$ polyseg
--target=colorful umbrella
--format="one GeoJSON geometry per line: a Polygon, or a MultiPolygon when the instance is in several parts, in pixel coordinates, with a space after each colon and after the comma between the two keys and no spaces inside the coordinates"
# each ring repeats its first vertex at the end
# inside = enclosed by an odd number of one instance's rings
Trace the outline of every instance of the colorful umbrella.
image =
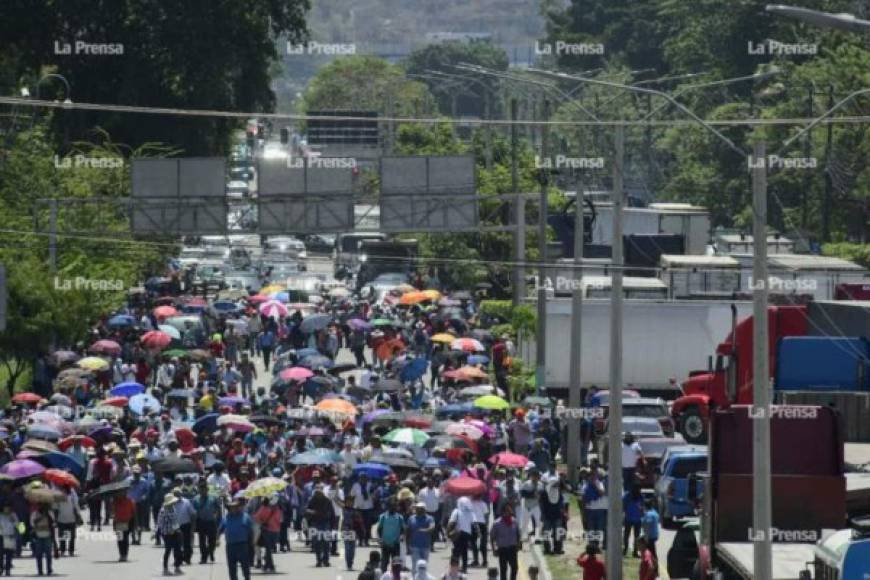
{"type": "Polygon", "coordinates": [[[476,407],[488,410],[504,410],[510,408],[510,404],[504,399],[495,395],[485,395],[474,400],[473,403],[476,407]]]}
{"type": "Polygon", "coordinates": [[[142,393],[129,398],[128,405],[131,411],[139,415],[146,414],[146,410],[153,412],[160,412],[162,407],[159,401],[150,394],[142,393]]]}
{"type": "Polygon", "coordinates": [[[218,426],[225,426],[239,432],[249,432],[254,430],[257,427],[245,417],[240,415],[229,414],[218,416],[217,423],[218,426]]]}
{"type": "Polygon", "coordinates": [[[360,474],[364,474],[373,479],[382,479],[392,473],[392,469],[386,465],[378,463],[362,463],[354,466],[352,472],[354,476],[359,476],[360,474]]]}
{"type": "Polygon", "coordinates": [[[67,350],[61,350],[54,352],[51,356],[52,360],[56,365],[60,365],[65,363],[69,363],[77,361],[80,357],[77,353],[67,350]]]}
{"type": "Polygon", "coordinates": [[[530,460],[525,456],[518,454],[505,451],[490,457],[489,462],[495,465],[516,468],[521,468],[526,466],[530,460]]]}
{"type": "Polygon", "coordinates": [[[107,322],[107,326],[110,328],[120,328],[131,327],[136,325],[136,320],[133,316],[127,315],[117,315],[110,318],[107,322]]]}
{"type": "Polygon", "coordinates": [[[135,395],[143,393],[146,389],[144,385],[131,381],[117,384],[109,391],[109,395],[115,397],[125,397],[129,398],[135,395]]]}
{"type": "Polygon", "coordinates": [[[288,486],[288,482],[282,479],[274,477],[266,477],[257,480],[249,484],[242,494],[245,498],[267,497],[271,496],[283,490],[288,486]]]}
{"type": "Polygon", "coordinates": [[[211,433],[217,429],[217,420],[220,415],[217,413],[211,413],[202,416],[193,423],[192,430],[196,433],[211,433]]]}
{"type": "Polygon", "coordinates": [[[76,363],[80,368],[95,371],[99,371],[107,369],[109,366],[109,362],[102,358],[96,357],[87,357],[80,360],[76,363]]]}
{"type": "Polygon", "coordinates": [[[403,294],[399,300],[399,304],[406,305],[412,305],[417,304],[424,301],[430,300],[430,298],[422,292],[417,291],[408,292],[403,294]]]}
{"type": "Polygon", "coordinates": [[[172,337],[168,334],[162,331],[156,330],[151,330],[142,335],[140,342],[147,348],[155,350],[165,349],[172,341],[172,337]]]}
{"type": "Polygon", "coordinates": [[[299,327],[301,332],[308,334],[325,328],[332,322],[333,318],[326,314],[313,314],[305,318],[304,318],[299,327]]]}
{"type": "Polygon", "coordinates": [[[169,324],[158,325],[158,330],[167,334],[173,339],[177,340],[181,340],[181,334],[180,330],[173,326],[169,324]]]}
{"type": "Polygon", "coordinates": [[[448,333],[439,333],[432,336],[430,340],[433,342],[445,344],[452,344],[456,340],[456,336],[448,333]]]}
{"type": "Polygon", "coordinates": [[[277,292],[283,291],[286,289],[283,285],[275,284],[270,284],[261,288],[258,294],[263,295],[269,295],[273,294],[277,292]]]}
{"type": "Polygon", "coordinates": [[[395,325],[395,321],[388,319],[382,318],[378,318],[371,321],[371,324],[376,327],[390,327],[395,325]]]}
{"type": "Polygon", "coordinates": [[[243,397],[239,396],[227,396],[219,398],[218,403],[221,406],[227,406],[244,405],[251,404],[249,400],[243,397]]]}
{"type": "Polygon", "coordinates": [[[462,476],[448,480],[444,489],[450,494],[458,496],[475,496],[483,494],[486,489],[484,482],[480,480],[466,476],[462,476]]]}
{"type": "Polygon", "coordinates": [[[60,450],[65,451],[74,445],[77,440],[83,448],[92,448],[96,446],[96,441],[89,437],[81,435],[74,435],[60,440],[58,446],[60,450]]]}
{"type": "Polygon", "coordinates": [[[115,396],[108,398],[101,402],[102,405],[106,405],[121,408],[127,406],[129,402],[129,398],[122,396],[115,396]]]}
{"type": "Polygon", "coordinates": [[[88,349],[89,352],[97,354],[105,354],[115,356],[121,355],[121,345],[115,341],[106,339],[96,341],[88,349]]]}
{"type": "Polygon", "coordinates": [[[292,367],[280,371],[279,376],[282,380],[289,381],[302,381],[315,375],[310,369],[302,367],[292,367]]]}
{"type": "Polygon", "coordinates": [[[350,415],[356,415],[358,412],[357,408],[350,402],[340,399],[325,399],[315,405],[315,409],[320,411],[345,414],[350,415]]]}
{"type": "Polygon", "coordinates": [[[488,375],[486,372],[479,368],[471,366],[464,366],[456,369],[455,373],[457,377],[467,379],[487,379],[488,375]]]}
{"type": "Polygon", "coordinates": [[[12,403],[19,404],[34,404],[38,403],[43,399],[41,396],[31,392],[26,392],[24,393],[19,393],[15,395],[11,398],[12,403]]]}
{"type": "Polygon", "coordinates": [[[377,347],[376,352],[378,359],[385,361],[393,357],[396,353],[401,351],[405,348],[405,344],[401,339],[396,338],[384,341],[377,347]]]}
{"type": "Polygon", "coordinates": [[[425,375],[429,365],[429,361],[424,357],[417,357],[406,363],[402,368],[400,372],[400,379],[405,382],[409,382],[419,379],[425,375]]]}
{"type": "Polygon", "coordinates": [[[445,433],[449,435],[467,437],[473,440],[480,439],[483,435],[483,431],[476,426],[464,423],[454,423],[447,426],[445,433]]]}
{"type": "Polygon", "coordinates": [[[288,314],[288,310],[286,306],[280,302],[273,300],[260,304],[259,311],[262,315],[273,318],[285,318],[288,314]]]}
{"type": "Polygon", "coordinates": [[[419,446],[423,446],[430,437],[424,432],[418,429],[410,428],[402,428],[393,430],[386,434],[383,438],[384,441],[399,444],[419,446]]]}
{"type": "Polygon", "coordinates": [[[312,355],[304,358],[299,362],[299,366],[307,367],[312,369],[317,368],[332,368],[335,364],[333,360],[323,355],[312,355]]]}
{"type": "Polygon", "coordinates": [[[80,484],[78,479],[70,473],[59,469],[52,468],[44,471],[42,477],[47,481],[57,485],[74,487],[79,488],[80,484]]]}
{"type": "Polygon", "coordinates": [[[27,427],[27,435],[34,438],[52,440],[59,440],[62,435],[60,430],[48,425],[34,424],[27,427]]]}
{"type": "Polygon", "coordinates": [[[42,474],[45,470],[44,466],[30,459],[16,459],[0,467],[0,474],[4,474],[16,479],[22,479],[35,476],[42,474]]]}
{"type": "Polygon", "coordinates": [[[353,330],[357,331],[358,330],[364,331],[372,328],[372,325],[366,321],[358,318],[354,318],[347,321],[347,325],[353,330]]]}
{"type": "Polygon", "coordinates": [[[484,365],[488,364],[490,359],[486,356],[476,354],[468,356],[467,361],[468,365],[484,365]]]}
{"type": "Polygon", "coordinates": [[[158,320],[162,320],[170,317],[177,316],[179,313],[177,309],[171,306],[159,306],[153,310],[153,314],[158,320]]]}
{"type": "Polygon", "coordinates": [[[450,345],[451,350],[457,350],[465,352],[483,352],[485,349],[481,342],[475,339],[466,337],[455,339],[450,345]]]}

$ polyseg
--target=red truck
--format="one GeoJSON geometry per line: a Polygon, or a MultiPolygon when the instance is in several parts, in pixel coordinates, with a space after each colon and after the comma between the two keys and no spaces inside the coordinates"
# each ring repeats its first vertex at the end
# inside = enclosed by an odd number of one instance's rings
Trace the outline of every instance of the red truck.
{"type": "MultiPolygon", "coordinates": [[[[715,364],[709,370],[692,372],[682,385],[683,395],[674,401],[671,408],[671,414],[684,438],[691,443],[703,443],[707,441],[709,417],[713,409],[726,408],[734,404],[753,405],[753,320],[751,316],[737,322],[736,308],[732,307],[734,315],[731,334],[716,348],[715,364]]],[[[771,306],[768,311],[770,372],[776,369],[776,345],[781,338],[793,336],[841,336],[870,337],[870,307],[867,302],[825,301],[803,305],[771,306]]]]}

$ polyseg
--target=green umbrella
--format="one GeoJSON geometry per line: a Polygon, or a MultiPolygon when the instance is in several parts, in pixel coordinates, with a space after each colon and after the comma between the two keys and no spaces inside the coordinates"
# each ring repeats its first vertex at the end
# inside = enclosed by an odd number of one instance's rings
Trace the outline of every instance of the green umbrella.
{"type": "Polygon", "coordinates": [[[172,358],[178,357],[179,358],[187,355],[187,351],[182,349],[171,349],[162,352],[162,355],[172,358]]]}
{"type": "Polygon", "coordinates": [[[399,428],[391,431],[383,437],[383,441],[404,445],[422,446],[431,438],[426,433],[418,429],[410,428],[399,428]]]}
{"type": "Polygon", "coordinates": [[[395,322],[389,319],[381,318],[377,318],[372,321],[371,324],[376,327],[381,326],[381,327],[388,326],[393,326],[395,322]]]}
{"type": "Polygon", "coordinates": [[[510,404],[504,399],[495,395],[485,395],[474,400],[474,406],[480,408],[490,410],[504,410],[510,408],[510,404]]]}

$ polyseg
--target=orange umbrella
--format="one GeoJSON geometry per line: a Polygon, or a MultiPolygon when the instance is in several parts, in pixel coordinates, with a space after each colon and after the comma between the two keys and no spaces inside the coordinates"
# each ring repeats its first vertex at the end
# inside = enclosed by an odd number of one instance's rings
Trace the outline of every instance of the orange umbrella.
{"type": "Polygon", "coordinates": [[[358,413],[357,409],[351,402],[341,399],[325,399],[315,405],[315,409],[321,411],[339,413],[350,415],[354,415],[358,413]]]}
{"type": "Polygon", "coordinates": [[[437,301],[441,299],[442,295],[438,290],[432,289],[428,289],[421,292],[427,299],[433,301],[437,301]]]}
{"type": "Polygon", "coordinates": [[[429,299],[424,292],[414,292],[409,292],[402,295],[399,301],[399,304],[406,305],[413,305],[425,301],[429,299]]]}
{"type": "Polygon", "coordinates": [[[58,485],[75,487],[77,488],[81,486],[77,478],[68,472],[60,469],[46,469],[42,474],[43,478],[47,481],[58,485]]]}
{"type": "Polygon", "coordinates": [[[393,339],[382,342],[377,348],[376,355],[381,360],[387,360],[393,356],[398,352],[404,349],[405,345],[401,339],[393,339]]]}
{"type": "Polygon", "coordinates": [[[470,366],[463,366],[455,371],[457,376],[465,378],[474,379],[484,379],[488,378],[487,373],[479,368],[470,366]]]}

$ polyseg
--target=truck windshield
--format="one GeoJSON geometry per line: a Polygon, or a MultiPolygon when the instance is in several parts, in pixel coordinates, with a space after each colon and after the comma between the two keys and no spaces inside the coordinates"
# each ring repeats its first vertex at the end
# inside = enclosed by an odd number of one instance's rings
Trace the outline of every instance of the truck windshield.
{"type": "Polygon", "coordinates": [[[677,460],[672,472],[672,477],[681,479],[689,477],[692,474],[705,471],[707,467],[707,459],[704,457],[699,457],[695,458],[689,458],[677,460]]]}
{"type": "Polygon", "coordinates": [[[656,418],[668,415],[667,410],[658,405],[623,405],[623,414],[627,417],[639,417],[656,418]]]}

